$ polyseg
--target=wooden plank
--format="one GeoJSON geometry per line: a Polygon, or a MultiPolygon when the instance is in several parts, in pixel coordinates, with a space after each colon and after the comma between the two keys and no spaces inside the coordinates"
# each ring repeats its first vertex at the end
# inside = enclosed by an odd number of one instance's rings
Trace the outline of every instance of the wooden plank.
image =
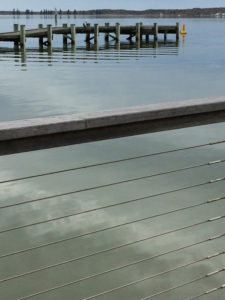
{"type": "Polygon", "coordinates": [[[118,110],[83,114],[43,118],[0,123],[0,155],[21,152],[75,144],[80,143],[133,135],[187,127],[220,122],[225,122],[225,98],[219,98],[217,99],[204,99],[151,105],[140,107],[135,107],[118,110]]]}

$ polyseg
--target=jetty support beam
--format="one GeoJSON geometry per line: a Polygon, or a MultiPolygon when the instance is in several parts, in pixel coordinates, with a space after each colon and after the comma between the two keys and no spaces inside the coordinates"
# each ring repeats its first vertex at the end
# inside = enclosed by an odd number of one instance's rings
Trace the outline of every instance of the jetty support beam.
{"type": "Polygon", "coordinates": [[[21,48],[25,48],[26,46],[26,27],[25,25],[21,25],[20,28],[20,44],[21,48]]]}
{"type": "MultiPolygon", "coordinates": [[[[42,47],[43,45],[43,38],[39,38],[39,46],[42,47]]],[[[43,29],[43,24],[39,24],[38,28],[41,29],[43,29]]]]}
{"type": "Polygon", "coordinates": [[[53,36],[52,31],[52,25],[47,25],[47,36],[48,46],[51,47],[52,45],[52,40],[53,36]]]}
{"type": "Polygon", "coordinates": [[[121,34],[120,24],[118,23],[116,23],[116,40],[119,44],[120,40],[120,32],[121,34]]]}
{"type": "Polygon", "coordinates": [[[94,24],[94,40],[95,44],[98,44],[99,42],[99,25],[98,24],[94,24]]]}
{"type": "Polygon", "coordinates": [[[158,24],[156,23],[154,23],[154,40],[155,42],[158,41],[158,31],[159,33],[158,24]]]}
{"type": "MultiPolygon", "coordinates": [[[[109,42],[109,34],[107,31],[105,34],[105,41],[108,42],[109,42]]],[[[110,23],[105,23],[105,28],[108,29],[110,25],[110,23]]]]}
{"type": "Polygon", "coordinates": [[[140,23],[137,23],[136,26],[136,42],[140,42],[140,37],[141,39],[140,35],[141,37],[141,27],[140,23]]]}
{"type": "Polygon", "coordinates": [[[180,33],[180,23],[178,23],[180,22],[176,23],[176,37],[177,43],[179,41],[180,33]]]}
{"type": "Polygon", "coordinates": [[[74,47],[76,44],[76,28],[75,24],[71,24],[71,43],[74,47]]]}
{"type": "MultiPolygon", "coordinates": [[[[67,34],[64,34],[63,37],[63,46],[65,46],[66,48],[67,44],[67,34]]],[[[67,24],[63,24],[63,28],[67,28],[68,27],[67,24]]]]}
{"type": "MultiPolygon", "coordinates": [[[[14,32],[19,32],[19,25],[18,24],[14,24],[14,32]]],[[[19,42],[17,41],[14,42],[14,47],[18,48],[19,42]]]]}

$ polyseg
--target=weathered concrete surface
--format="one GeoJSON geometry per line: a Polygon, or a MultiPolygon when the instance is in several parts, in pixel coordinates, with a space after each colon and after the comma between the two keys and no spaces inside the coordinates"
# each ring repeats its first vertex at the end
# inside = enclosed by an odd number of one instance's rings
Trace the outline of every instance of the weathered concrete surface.
{"type": "Polygon", "coordinates": [[[31,119],[7,122],[0,123],[0,141],[16,139],[37,136],[74,131],[121,125],[125,124],[143,122],[161,119],[165,119],[184,116],[225,110],[225,97],[222,98],[194,100],[179,102],[156,104],[146,106],[126,108],[118,110],[106,111],[81,114],[56,116],[43,118],[31,119]]]}
{"type": "Polygon", "coordinates": [[[225,97],[214,99],[204,99],[151,105],[138,107],[126,108],[118,110],[61,116],[6,122],[0,123],[0,155],[5,155],[23,152],[59,147],[102,140],[155,132],[177,129],[182,128],[209,124],[221,122],[225,122],[225,97]]]}

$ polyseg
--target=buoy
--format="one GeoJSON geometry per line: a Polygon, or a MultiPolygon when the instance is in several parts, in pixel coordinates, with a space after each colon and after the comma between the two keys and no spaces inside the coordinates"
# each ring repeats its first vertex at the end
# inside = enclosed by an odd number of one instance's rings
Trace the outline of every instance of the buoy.
{"type": "Polygon", "coordinates": [[[186,25],[184,24],[182,28],[181,34],[184,35],[188,34],[187,33],[186,30],[186,25]]]}

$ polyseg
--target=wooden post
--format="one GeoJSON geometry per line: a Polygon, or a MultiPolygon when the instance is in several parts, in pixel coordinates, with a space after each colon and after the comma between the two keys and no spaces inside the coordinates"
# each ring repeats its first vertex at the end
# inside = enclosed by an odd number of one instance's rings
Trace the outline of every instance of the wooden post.
{"type": "Polygon", "coordinates": [[[180,22],[176,23],[176,40],[179,41],[180,33],[180,23],[178,23],[180,22]]]}
{"type": "Polygon", "coordinates": [[[25,25],[21,25],[20,28],[20,42],[21,48],[25,48],[26,46],[26,27],[25,25]]]}
{"type": "Polygon", "coordinates": [[[136,42],[140,41],[140,27],[141,27],[139,22],[138,24],[137,22],[136,27],[136,42]]]}
{"type": "Polygon", "coordinates": [[[99,40],[99,25],[98,24],[94,24],[94,40],[95,44],[98,44],[99,40]]]}
{"type": "Polygon", "coordinates": [[[52,25],[47,25],[47,34],[48,46],[51,47],[52,45],[52,25]]]}
{"type": "MultiPolygon", "coordinates": [[[[43,38],[39,38],[39,46],[42,47],[43,45],[43,38]]],[[[40,29],[44,28],[43,27],[42,23],[41,25],[40,23],[38,27],[40,28],[38,29],[40,29]]]]}
{"type": "MultiPolygon", "coordinates": [[[[90,42],[90,32],[87,32],[86,35],[86,40],[84,41],[89,42],[90,42]]],[[[91,24],[89,23],[85,25],[87,26],[86,27],[88,31],[90,30],[91,26],[91,24]]]]}
{"type": "Polygon", "coordinates": [[[146,42],[150,41],[149,40],[149,35],[147,33],[146,38],[146,42]]]}
{"type": "MultiPolygon", "coordinates": [[[[109,34],[107,31],[105,34],[105,41],[108,42],[109,42],[109,34]]],[[[111,23],[105,23],[105,28],[109,28],[110,24],[111,23]]]]}
{"type": "Polygon", "coordinates": [[[76,43],[76,28],[75,24],[71,24],[71,44],[74,46],[76,43]]]}
{"type": "Polygon", "coordinates": [[[142,34],[142,30],[143,22],[141,22],[140,25],[140,38],[141,42],[143,38],[142,34]]]}
{"type": "Polygon", "coordinates": [[[158,24],[156,23],[154,23],[154,41],[158,41],[158,24]]]}
{"type": "MultiPolygon", "coordinates": [[[[63,45],[66,46],[67,46],[67,34],[63,34],[63,45]]],[[[63,28],[67,28],[67,24],[63,24],[63,28]]]]}
{"type": "Polygon", "coordinates": [[[167,32],[165,32],[164,35],[164,42],[168,41],[167,40],[167,32]]]}
{"type": "Polygon", "coordinates": [[[19,30],[19,25],[18,24],[14,24],[14,32],[18,32],[19,30]]]}
{"type": "MultiPolygon", "coordinates": [[[[18,24],[14,24],[14,32],[18,32],[19,30],[19,25],[18,24]]],[[[18,41],[15,41],[14,44],[15,47],[18,47],[18,41]]]]}
{"type": "Polygon", "coordinates": [[[116,40],[119,44],[120,40],[120,24],[118,23],[116,23],[116,40]]]}

